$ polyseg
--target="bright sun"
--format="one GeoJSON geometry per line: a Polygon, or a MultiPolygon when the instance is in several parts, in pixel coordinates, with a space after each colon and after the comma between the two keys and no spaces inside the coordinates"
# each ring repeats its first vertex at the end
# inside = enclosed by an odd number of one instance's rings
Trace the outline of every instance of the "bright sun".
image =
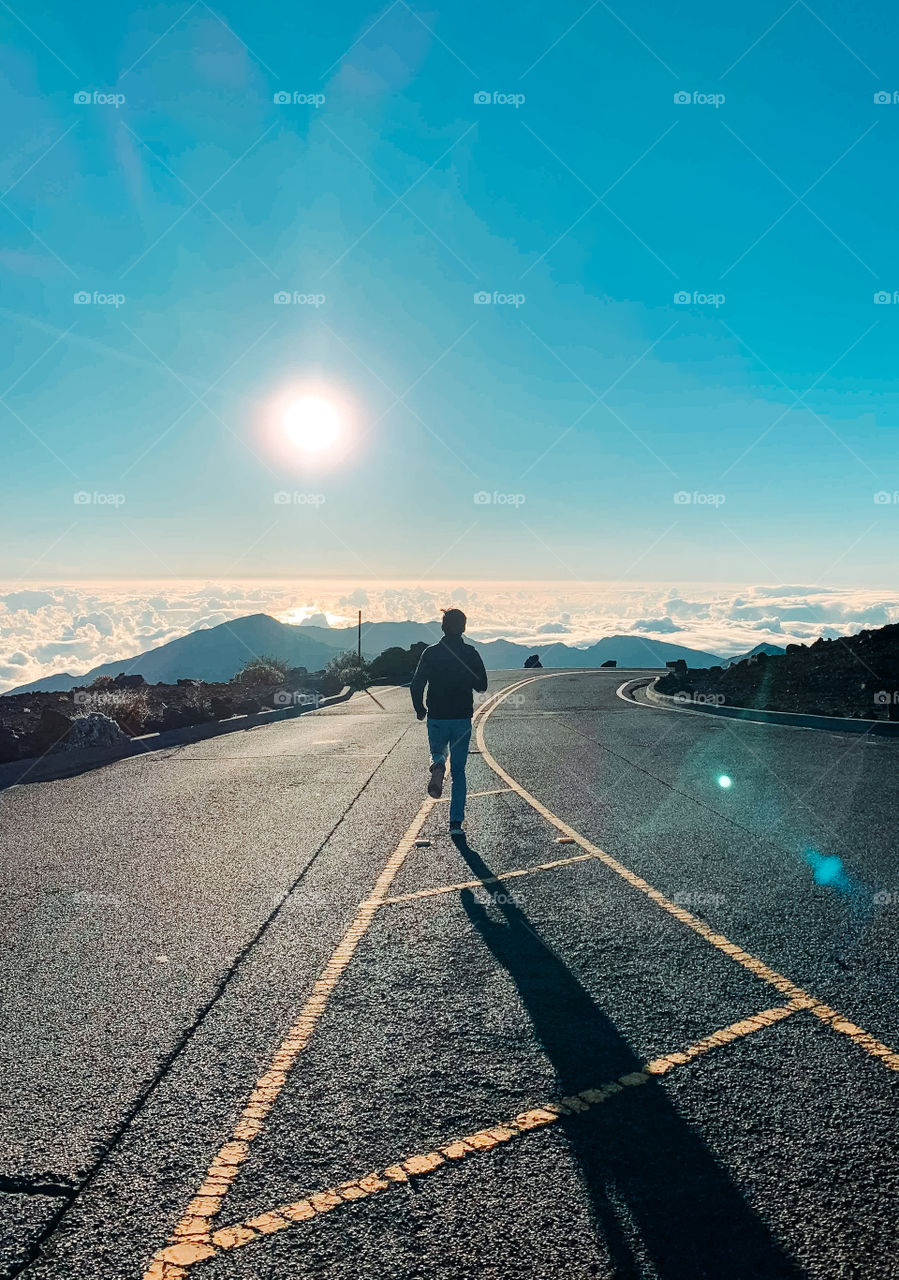
{"type": "Polygon", "coordinates": [[[321,453],[334,445],[341,435],[342,425],[341,416],[334,404],[319,396],[306,395],[288,404],[283,415],[283,426],[286,434],[295,447],[307,453],[321,453]]]}

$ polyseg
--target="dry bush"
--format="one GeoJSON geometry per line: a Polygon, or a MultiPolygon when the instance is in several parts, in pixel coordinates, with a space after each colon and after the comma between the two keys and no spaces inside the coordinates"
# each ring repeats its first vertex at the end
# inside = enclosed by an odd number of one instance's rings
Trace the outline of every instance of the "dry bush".
{"type": "Polygon", "coordinates": [[[84,702],[80,709],[82,715],[97,712],[115,720],[123,730],[133,735],[139,734],[150,716],[150,709],[146,693],[142,690],[120,690],[101,687],[98,693],[92,693],[89,699],[84,702]]]}
{"type": "Polygon", "coordinates": [[[287,661],[267,655],[263,655],[247,660],[244,666],[233,678],[233,683],[246,684],[278,684],[284,682],[290,665],[287,661]]]}

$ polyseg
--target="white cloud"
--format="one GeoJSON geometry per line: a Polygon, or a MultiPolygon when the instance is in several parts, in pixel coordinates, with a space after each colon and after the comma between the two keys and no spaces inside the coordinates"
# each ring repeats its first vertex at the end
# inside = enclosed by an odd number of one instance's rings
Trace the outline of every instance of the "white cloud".
{"type": "Polygon", "coordinates": [[[674,622],[670,615],[659,618],[637,620],[631,626],[631,630],[635,632],[656,634],[660,635],[683,631],[683,627],[674,622]]]}
{"type": "Polygon", "coordinates": [[[675,635],[679,644],[731,657],[764,641],[781,645],[846,634],[899,619],[899,597],[895,593],[807,586],[707,587],[659,584],[475,582],[464,588],[457,582],[314,582],[239,582],[53,585],[37,584],[32,591],[0,585],[0,691],[64,670],[78,675],[102,663],[135,655],[192,631],[248,614],[266,612],[291,622],[322,612],[332,622],[355,621],[355,610],[362,607],[364,620],[435,620],[442,605],[464,599],[472,639],[508,638],[539,649],[558,635],[567,643],[584,647],[609,634],[675,635]]]}
{"type": "Polygon", "coordinates": [[[10,610],[23,610],[34,612],[44,607],[53,605],[57,602],[55,596],[48,592],[24,590],[10,593],[4,596],[0,596],[0,603],[10,610]]]}

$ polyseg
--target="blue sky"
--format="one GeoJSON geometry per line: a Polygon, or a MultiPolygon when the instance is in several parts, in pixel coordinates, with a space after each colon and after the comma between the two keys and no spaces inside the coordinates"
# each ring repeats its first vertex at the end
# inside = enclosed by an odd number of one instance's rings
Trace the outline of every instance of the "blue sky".
{"type": "Polygon", "coordinates": [[[884,2],[854,14],[835,4],[583,4],[481,6],[220,4],[197,2],[131,8],[104,3],[3,9],[3,101],[0,416],[7,495],[1,519],[6,581],[260,577],[706,581],[886,585],[893,580],[899,521],[899,401],[894,384],[899,302],[899,247],[894,236],[899,75],[891,60],[899,18],[884,2]],[[287,388],[311,382],[351,408],[345,452],[315,468],[271,446],[267,409],[287,388]],[[325,300],[275,305],[277,291],[325,300]],[[519,300],[475,303],[478,292],[519,300]],[[324,101],[275,102],[277,93],[324,101]]]}

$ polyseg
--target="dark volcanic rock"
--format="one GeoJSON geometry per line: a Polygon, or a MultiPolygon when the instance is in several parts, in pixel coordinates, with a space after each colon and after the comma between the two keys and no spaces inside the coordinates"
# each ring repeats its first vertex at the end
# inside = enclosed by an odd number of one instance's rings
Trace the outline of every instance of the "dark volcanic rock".
{"type": "MultiPolygon", "coordinates": [[[[89,718],[84,713],[102,705],[101,719],[113,719],[126,735],[146,734],[229,718],[235,714],[253,715],[265,707],[290,705],[307,706],[291,697],[284,702],[284,685],[257,685],[249,692],[245,685],[233,682],[211,683],[183,679],[176,684],[148,684],[140,674],[102,677],[90,687],[83,686],[64,692],[37,692],[0,696],[0,762],[32,758],[42,755],[72,731],[72,723],[89,718]],[[111,694],[114,698],[104,705],[101,700],[111,694]]],[[[323,692],[324,672],[309,676],[301,667],[290,672],[286,683],[300,687],[308,696],[308,705],[315,705],[323,692]]],[[[80,723],[78,745],[105,745],[80,741],[80,734],[90,736],[90,730],[80,723]]]]}
{"type": "Polygon", "coordinates": [[[247,697],[236,703],[235,708],[236,713],[242,715],[252,715],[258,713],[261,709],[261,703],[258,699],[247,697]]]}
{"type": "Polygon", "coordinates": [[[131,738],[114,720],[102,714],[95,712],[82,716],[76,716],[72,722],[70,730],[54,749],[58,751],[69,751],[84,748],[93,749],[102,748],[128,751],[131,738]]]}
{"type": "Polygon", "coordinates": [[[72,724],[72,717],[53,707],[45,707],[41,713],[40,719],[35,736],[35,742],[39,752],[47,749],[56,743],[68,733],[72,724]]]}
{"type": "Polygon", "coordinates": [[[818,640],[811,646],[789,644],[784,655],[760,655],[725,668],[689,669],[680,662],[659,681],[659,692],[715,695],[727,705],[867,719],[899,719],[899,624],[891,624],[875,631],[865,630],[854,636],[818,640]]]}
{"type": "Polygon", "coordinates": [[[162,716],[162,725],[164,729],[172,729],[184,727],[191,722],[185,718],[184,711],[186,710],[182,707],[169,704],[165,706],[162,716]]]}
{"type": "Polygon", "coordinates": [[[132,689],[141,688],[147,684],[143,676],[139,674],[131,674],[121,673],[112,679],[112,687],[119,689],[132,689]]]}

